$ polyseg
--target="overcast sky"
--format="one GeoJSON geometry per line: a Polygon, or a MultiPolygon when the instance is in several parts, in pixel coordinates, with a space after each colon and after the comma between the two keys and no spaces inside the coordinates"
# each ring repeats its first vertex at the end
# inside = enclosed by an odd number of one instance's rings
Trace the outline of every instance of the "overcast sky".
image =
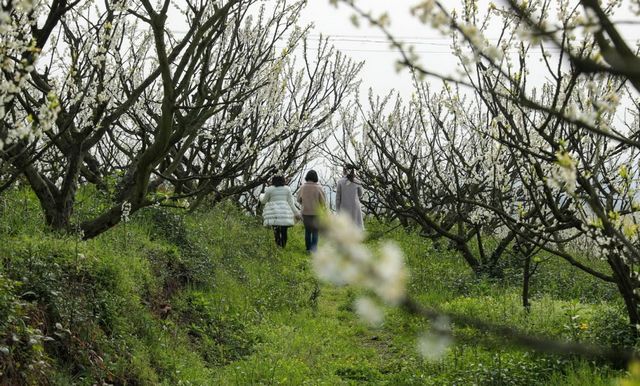
{"type": "MultiPolygon", "coordinates": [[[[388,42],[379,29],[370,26],[363,20],[358,28],[351,23],[350,19],[354,12],[349,6],[340,3],[337,8],[331,5],[329,0],[308,0],[300,21],[301,25],[314,24],[314,29],[309,39],[317,41],[320,33],[329,37],[335,47],[357,61],[364,61],[364,66],[361,74],[363,82],[361,92],[365,95],[370,86],[376,94],[387,94],[391,89],[395,89],[407,97],[412,91],[412,79],[407,69],[398,73],[395,68],[396,61],[400,58],[400,54],[389,46],[388,42]]],[[[361,8],[371,11],[375,16],[387,11],[391,20],[390,32],[400,40],[413,45],[420,56],[420,63],[429,69],[444,74],[455,74],[457,60],[451,53],[451,39],[442,35],[427,25],[421,24],[410,12],[411,7],[419,3],[419,0],[360,0],[356,2],[361,8]]],[[[618,26],[633,48],[640,37],[640,29],[637,23],[632,24],[628,23],[618,26]]],[[[622,6],[616,10],[616,19],[625,21],[638,20],[629,10],[630,0],[624,0],[622,6]]],[[[450,8],[459,8],[462,0],[448,0],[445,5],[450,8]]],[[[540,60],[539,50],[531,49],[531,61],[540,60]]],[[[486,9],[491,0],[478,0],[480,10],[486,9]]],[[[496,26],[495,36],[490,36],[491,30],[485,35],[490,41],[497,37],[500,26],[496,26]]],[[[278,0],[260,0],[268,8],[278,0]]],[[[186,28],[176,23],[174,18],[173,30],[185,30],[186,28]]],[[[504,4],[505,0],[492,0],[499,6],[504,4]]],[[[537,75],[532,73],[529,78],[536,79],[537,75]]],[[[296,0],[287,0],[290,5],[296,0]]],[[[544,75],[538,79],[542,82],[544,75]]],[[[180,4],[181,0],[174,0],[180,4]]]]}
{"type": "MultiPolygon", "coordinates": [[[[356,60],[365,62],[362,74],[364,93],[370,87],[378,94],[384,94],[394,88],[404,95],[410,95],[412,88],[410,75],[406,69],[397,74],[394,64],[401,56],[391,48],[380,31],[364,22],[357,28],[351,23],[350,18],[355,12],[342,3],[336,8],[330,5],[329,0],[309,0],[307,7],[303,12],[302,23],[314,23],[316,37],[319,32],[330,36],[336,47],[356,60]]],[[[423,65],[431,70],[446,74],[454,74],[457,61],[451,53],[451,39],[442,35],[427,25],[422,24],[410,14],[410,8],[421,1],[415,0],[359,0],[357,5],[378,15],[387,11],[391,19],[390,31],[400,40],[413,44],[423,65]]],[[[614,19],[626,22],[618,26],[632,48],[640,38],[640,29],[637,23],[637,19],[630,10],[630,1],[623,1],[623,5],[616,10],[614,19]],[[631,19],[635,23],[628,23],[631,19]]],[[[535,74],[536,66],[533,67],[530,79],[543,81],[547,73],[535,74]]],[[[541,60],[540,49],[531,49],[531,61],[541,60]]],[[[459,7],[460,0],[450,0],[446,2],[448,7],[459,7]]],[[[479,9],[486,9],[491,1],[479,0],[479,9]]],[[[491,30],[485,35],[490,41],[498,35],[500,26],[496,26],[496,36],[490,36],[491,30]]],[[[499,7],[505,0],[493,0],[499,7]]],[[[540,70],[544,70],[544,66],[540,66],[540,70]]]]}
{"type": "MultiPolygon", "coordinates": [[[[397,51],[390,48],[389,43],[379,30],[363,22],[361,28],[356,28],[349,19],[355,12],[342,3],[337,8],[329,4],[329,0],[308,0],[308,4],[301,14],[300,27],[312,24],[314,28],[309,37],[311,43],[318,41],[320,34],[330,37],[332,44],[338,49],[357,61],[365,61],[362,73],[363,81],[363,93],[371,86],[375,93],[383,94],[394,88],[409,93],[412,88],[408,71],[398,74],[395,69],[395,63],[400,57],[397,51]]],[[[392,30],[395,35],[415,44],[418,51],[441,62],[448,57],[448,62],[451,66],[454,62],[449,50],[450,40],[419,23],[409,12],[410,7],[416,4],[417,0],[366,0],[359,2],[377,14],[387,11],[392,19],[392,30]]],[[[187,28],[181,16],[169,17],[169,26],[176,33],[184,32],[187,28]]],[[[264,4],[267,9],[274,6],[277,0],[261,0],[258,4],[264,4]]],[[[287,0],[289,5],[297,0],[287,0]]],[[[182,4],[182,0],[175,0],[177,4],[182,4]]],[[[257,3],[255,7],[256,13],[258,8],[257,3]]],[[[284,48],[284,40],[281,47],[284,48]]]]}
{"type": "MultiPolygon", "coordinates": [[[[310,0],[302,16],[302,23],[313,23],[315,27],[314,37],[319,33],[329,35],[336,48],[358,61],[364,61],[363,76],[363,93],[370,87],[378,94],[383,94],[394,88],[405,94],[411,91],[411,78],[408,71],[396,72],[395,63],[400,57],[397,51],[389,47],[389,43],[379,30],[362,21],[357,29],[349,19],[354,12],[343,3],[336,8],[331,6],[328,0],[310,0]]],[[[368,0],[359,3],[378,14],[388,11],[392,22],[391,29],[395,36],[414,43],[417,50],[425,56],[449,66],[455,63],[449,49],[449,39],[419,23],[409,12],[410,7],[416,4],[416,0],[368,0]]]]}

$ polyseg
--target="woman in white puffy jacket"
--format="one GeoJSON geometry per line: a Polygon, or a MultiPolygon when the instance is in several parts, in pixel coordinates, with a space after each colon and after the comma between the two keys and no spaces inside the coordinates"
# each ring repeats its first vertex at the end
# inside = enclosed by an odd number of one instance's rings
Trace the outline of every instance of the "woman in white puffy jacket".
{"type": "Polygon", "coordinates": [[[275,175],[272,179],[272,186],[269,186],[261,196],[260,200],[264,205],[263,212],[264,226],[273,226],[275,239],[277,245],[284,248],[287,242],[287,231],[289,227],[294,225],[295,219],[300,217],[298,210],[295,205],[290,188],[286,186],[284,177],[275,175]]]}

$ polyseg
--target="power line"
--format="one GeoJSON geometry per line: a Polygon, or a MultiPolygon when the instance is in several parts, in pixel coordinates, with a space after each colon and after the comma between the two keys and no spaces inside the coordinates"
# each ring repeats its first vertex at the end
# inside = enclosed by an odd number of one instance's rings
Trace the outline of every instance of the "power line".
{"type": "MultiPolygon", "coordinates": [[[[391,43],[385,36],[375,35],[341,34],[329,34],[316,33],[306,35],[307,39],[318,42],[321,39],[328,39],[328,43],[333,43],[336,50],[347,53],[398,53],[397,49],[393,47],[377,48],[341,47],[339,43],[357,43],[374,45],[385,44],[389,45],[391,43]]],[[[454,53],[453,49],[447,50],[425,50],[424,46],[443,47],[451,47],[451,37],[402,36],[393,37],[403,44],[423,47],[423,49],[413,51],[418,54],[433,54],[437,55],[454,53]]],[[[539,47],[529,48],[528,53],[542,55],[543,53],[559,53],[563,50],[557,47],[547,47],[543,49],[539,47]]],[[[519,49],[510,49],[505,53],[519,53],[519,49]]],[[[173,33],[185,33],[188,31],[178,30],[172,30],[173,33]]],[[[307,49],[313,51],[318,49],[308,44],[307,49]]],[[[301,49],[303,45],[296,45],[293,49],[301,49]]],[[[500,38],[488,38],[489,41],[493,40],[497,42],[500,38]]],[[[292,36],[284,34],[283,38],[292,36]]],[[[278,49],[290,48],[288,47],[279,47],[278,49]]]]}
{"type": "MultiPolygon", "coordinates": [[[[362,43],[383,44],[388,44],[392,43],[388,40],[359,39],[353,38],[329,38],[328,41],[333,43],[334,42],[351,42],[362,43]]],[[[430,42],[410,41],[404,40],[399,42],[403,44],[421,45],[444,46],[448,46],[451,44],[449,43],[430,42]]],[[[311,37],[310,40],[321,40],[318,38],[311,37]]]]}
{"type": "MultiPolygon", "coordinates": [[[[381,35],[369,35],[347,34],[335,34],[312,33],[304,35],[306,38],[314,40],[327,39],[331,41],[347,41],[362,42],[385,43],[389,43],[387,36],[381,35]]],[[[393,35],[394,39],[403,43],[424,44],[433,44],[435,45],[448,44],[440,42],[450,42],[452,38],[447,36],[437,37],[413,36],[397,36],[393,35]]],[[[170,29],[171,33],[184,34],[188,32],[187,30],[180,30],[170,29]]],[[[494,37],[489,38],[485,37],[486,40],[496,42],[501,40],[505,40],[504,38],[494,37]]],[[[282,37],[287,38],[293,36],[290,34],[283,34],[282,37]]]]}
{"type": "MultiPolygon", "coordinates": [[[[334,46],[335,49],[342,52],[357,52],[380,53],[399,53],[397,49],[391,47],[384,49],[368,49],[345,47],[334,46]]],[[[416,50],[415,53],[420,54],[454,54],[454,50],[416,50]]],[[[538,49],[530,49],[528,53],[541,55],[544,53],[558,53],[562,51],[558,48],[548,48],[544,50],[538,49]]],[[[312,46],[307,46],[307,50],[312,51],[316,51],[319,49],[312,46]]],[[[519,50],[513,49],[515,50],[507,50],[506,53],[519,53],[519,50]]],[[[299,50],[305,48],[300,45],[293,47],[294,50],[299,50]]],[[[289,47],[282,46],[275,48],[279,49],[292,49],[289,47]]]]}
{"type": "MultiPolygon", "coordinates": [[[[375,37],[372,35],[328,35],[321,34],[319,35],[307,35],[307,38],[316,42],[326,38],[328,39],[328,43],[333,43],[336,49],[345,52],[361,52],[380,53],[399,52],[395,47],[366,49],[360,48],[340,47],[339,43],[358,43],[375,45],[384,44],[390,45],[392,43],[384,37],[375,37]],[[363,38],[367,36],[371,36],[371,39],[363,38]]],[[[428,46],[439,47],[451,47],[452,42],[450,38],[429,38],[425,37],[423,41],[415,41],[399,40],[403,38],[397,38],[401,44],[422,47],[428,46]]],[[[538,47],[529,48],[528,52],[534,54],[542,54],[543,52],[552,53],[558,53],[562,51],[559,47],[547,47],[543,49],[538,47]]],[[[444,54],[453,52],[453,50],[440,51],[428,50],[415,50],[414,53],[444,54]]],[[[519,49],[512,49],[505,51],[508,53],[518,53],[519,49]]],[[[181,33],[186,31],[171,31],[175,33],[181,33]]],[[[298,49],[303,46],[298,45],[294,48],[298,49]]],[[[417,37],[412,37],[412,39],[420,39],[417,37]]],[[[308,46],[311,51],[313,47],[308,46]]]]}

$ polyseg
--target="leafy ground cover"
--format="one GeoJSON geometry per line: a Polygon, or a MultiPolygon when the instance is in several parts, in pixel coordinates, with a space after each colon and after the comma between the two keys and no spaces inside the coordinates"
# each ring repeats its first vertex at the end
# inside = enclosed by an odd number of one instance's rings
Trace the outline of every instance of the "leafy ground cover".
{"type": "MultiPolygon", "coordinates": [[[[444,357],[432,362],[419,355],[416,340],[429,329],[428,322],[387,308],[383,325],[369,328],[353,313],[353,302],[360,294],[349,288],[335,288],[318,283],[311,271],[310,257],[303,252],[302,227],[293,227],[287,249],[277,249],[267,228],[229,204],[187,215],[173,210],[150,207],[104,235],[84,243],[78,235],[60,235],[44,230],[33,195],[19,189],[0,198],[0,384],[141,384],[244,385],[248,384],[331,385],[342,384],[419,385],[428,384],[529,385],[608,385],[628,375],[623,371],[611,369],[607,364],[538,354],[512,347],[480,331],[453,326],[455,339],[444,357]]],[[[518,262],[505,262],[503,279],[475,278],[455,254],[401,228],[390,231],[388,224],[368,224],[373,248],[383,239],[394,239],[405,252],[411,271],[410,292],[420,301],[553,337],[612,345],[627,343],[622,305],[615,302],[615,289],[579,273],[560,261],[546,260],[532,282],[532,309],[527,313],[520,304],[518,262]]],[[[77,216],[101,203],[89,193],[77,216]]]]}

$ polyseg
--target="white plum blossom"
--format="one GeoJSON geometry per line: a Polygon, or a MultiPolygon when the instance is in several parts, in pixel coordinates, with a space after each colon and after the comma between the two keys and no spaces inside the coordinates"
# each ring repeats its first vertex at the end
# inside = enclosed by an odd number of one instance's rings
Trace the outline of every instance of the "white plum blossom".
{"type": "Polygon", "coordinates": [[[549,177],[547,180],[547,184],[552,187],[561,188],[571,194],[575,193],[577,185],[577,173],[576,162],[572,156],[566,151],[557,151],[556,156],[557,162],[552,166],[549,177]]]}
{"type": "Polygon", "coordinates": [[[129,216],[131,211],[131,203],[128,201],[124,201],[121,206],[121,221],[125,223],[126,223],[130,220],[129,216]]]}
{"type": "Polygon", "coordinates": [[[411,8],[411,13],[416,16],[422,24],[429,24],[432,28],[437,30],[444,34],[444,33],[448,32],[448,28],[450,24],[450,19],[448,15],[437,7],[435,0],[425,0],[416,5],[411,8]]]}
{"type": "Polygon", "coordinates": [[[404,262],[404,256],[398,245],[388,242],[381,247],[381,254],[373,269],[378,279],[374,290],[379,297],[389,304],[397,304],[404,299],[407,279],[407,271],[404,262]]]}
{"type": "Polygon", "coordinates": [[[353,221],[347,216],[341,213],[340,213],[335,216],[331,216],[329,225],[326,230],[328,238],[334,241],[340,245],[345,245],[353,243],[361,243],[364,239],[365,235],[362,229],[353,225],[353,221]]]}
{"type": "Polygon", "coordinates": [[[430,330],[419,337],[417,343],[419,353],[427,360],[434,361],[441,359],[452,343],[451,329],[451,325],[447,317],[441,316],[431,322],[430,330]]]}

